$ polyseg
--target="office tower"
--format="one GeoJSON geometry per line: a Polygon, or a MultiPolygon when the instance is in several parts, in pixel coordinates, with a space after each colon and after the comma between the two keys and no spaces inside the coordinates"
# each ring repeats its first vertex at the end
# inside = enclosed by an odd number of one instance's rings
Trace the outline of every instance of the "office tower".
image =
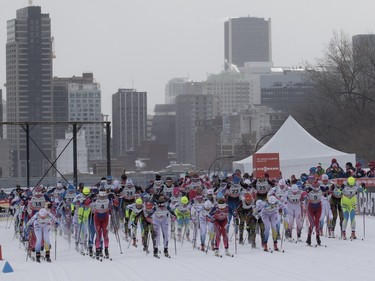
{"type": "Polygon", "coordinates": [[[160,144],[166,144],[168,147],[168,152],[176,152],[176,104],[155,104],[154,114],[152,128],[151,132],[153,137],[154,137],[156,142],[160,144]]]}
{"type": "MultiPolygon", "coordinates": [[[[92,73],[85,74],[91,79],[80,81],[75,81],[68,84],[68,91],[69,121],[94,122],[102,122],[103,118],[101,108],[101,94],[100,83],[94,82],[92,73]]],[[[104,143],[104,129],[102,124],[84,124],[81,130],[85,130],[85,135],[88,148],[88,154],[89,160],[101,160],[105,158],[104,143]]]]}
{"type": "Polygon", "coordinates": [[[229,20],[225,22],[224,29],[225,41],[224,45],[225,49],[225,69],[229,69],[234,65],[239,68],[244,67],[245,62],[272,62],[271,28],[271,19],[267,19],[251,17],[242,17],[240,18],[229,18],[229,20]]]}
{"type": "Polygon", "coordinates": [[[186,93],[186,85],[190,80],[187,78],[174,78],[169,81],[168,82],[165,88],[165,103],[168,104],[174,104],[175,102],[175,98],[178,96],[186,93]]]}
{"type": "MultiPolygon", "coordinates": [[[[192,94],[176,96],[176,150],[178,163],[186,164],[197,165],[197,150],[196,141],[197,133],[197,124],[205,120],[212,120],[218,115],[218,104],[213,95],[192,94]]],[[[198,83],[198,90],[201,90],[201,83],[198,83]]],[[[192,84],[190,88],[194,88],[192,84]]]]}
{"type": "MultiPolygon", "coordinates": [[[[2,95],[2,91],[0,88],[0,121],[3,122],[3,107],[4,107],[2,95]]],[[[3,127],[5,126],[0,126],[0,138],[1,138],[5,137],[3,135],[4,128],[3,127]]]]}
{"type": "Polygon", "coordinates": [[[147,131],[147,92],[138,92],[134,89],[119,89],[116,93],[112,95],[112,122],[113,144],[113,156],[124,156],[127,152],[135,151],[137,145],[140,145],[142,141],[146,141],[147,131]]]}
{"type": "MultiPolygon", "coordinates": [[[[52,52],[51,21],[48,14],[41,14],[41,7],[33,6],[28,7],[17,10],[16,14],[16,18],[8,21],[7,26],[6,61],[6,80],[7,122],[38,121],[52,121],[52,52]]],[[[46,157],[51,159],[52,153],[52,137],[53,127],[50,125],[36,125],[29,128],[30,136],[30,176],[42,176],[50,164],[46,157]],[[38,147],[42,149],[45,156],[39,151],[38,147]]],[[[26,133],[20,126],[8,126],[7,134],[10,141],[13,165],[12,170],[13,176],[20,177],[27,175],[26,133]]]]}
{"type": "MultiPolygon", "coordinates": [[[[83,73],[82,76],[64,77],[54,77],[52,82],[53,92],[53,121],[61,121],[65,122],[69,121],[69,114],[68,107],[69,109],[68,100],[69,100],[68,93],[68,85],[72,83],[85,84],[93,84],[94,82],[93,73],[83,73]]],[[[65,139],[66,134],[66,130],[71,130],[68,125],[54,125],[54,140],[65,139]]]]}

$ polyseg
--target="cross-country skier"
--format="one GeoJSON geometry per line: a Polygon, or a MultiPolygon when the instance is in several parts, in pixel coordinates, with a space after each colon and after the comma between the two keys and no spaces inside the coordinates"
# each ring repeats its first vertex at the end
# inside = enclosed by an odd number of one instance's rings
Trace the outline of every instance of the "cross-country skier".
{"type": "Polygon", "coordinates": [[[353,177],[349,177],[342,191],[341,206],[342,206],[343,214],[344,219],[342,225],[342,238],[346,240],[346,232],[347,224],[350,218],[351,224],[351,234],[350,239],[356,239],[355,228],[356,230],[356,223],[355,218],[356,214],[357,194],[359,192],[364,192],[365,190],[363,187],[358,185],[353,177]]]}
{"type": "Polygon", "coordinates": [[[36,262],[40,262],[42,242],[44,239],[45,254],[45,258],[47,262],[51,262],[50,255],[50,237],[49,239],[51,226],[54,222],[56,228],[59,222],[58,222],[57,218],[44,208],[42,208],[27,222],[27,227],[33,226],[33,230],[36,237],[35,252],[36,250],[36,262]]]}

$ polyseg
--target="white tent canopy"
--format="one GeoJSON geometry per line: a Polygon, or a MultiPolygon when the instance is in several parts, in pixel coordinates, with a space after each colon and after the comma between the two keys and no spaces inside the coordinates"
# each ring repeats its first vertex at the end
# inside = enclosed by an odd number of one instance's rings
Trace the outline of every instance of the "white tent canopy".
{"type": "MultiPolygon", "coordinates": [[[[291,115],[288,118],[276,133],[257,153],[279,153],[280,161],[280,168],[284,178],[289,178],[294,174],[297,178],[303,173],[308,173],[311,166],[312,167],[316,167],[320,162],[325,170],[329,167],[333,158],[335,158],[341,167],[345,170],[345,164],[348,162],[355,164],[355,154],[350,154],[339,151],[327,146],[316,139],[312,136],[300,125],[296,121],[291,115]]],[[[253,171],[252,161],[253,155],[242,160],[233,162],[233,170],[240,169],[243,173],[248,172],[250,175],[253,171]]]]}

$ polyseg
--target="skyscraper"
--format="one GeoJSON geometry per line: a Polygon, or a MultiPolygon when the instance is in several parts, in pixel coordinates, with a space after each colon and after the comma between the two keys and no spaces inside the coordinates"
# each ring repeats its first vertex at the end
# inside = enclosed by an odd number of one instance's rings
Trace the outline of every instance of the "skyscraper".
{"type": "MultiPolygon", "coordinates": [[[[77,79],[68,84],[68,93],[69,115],[69,121],[94,122],[102,122],[103,118],[101,110],[101,94],[100,83],[94,82],[92,73],[86,73],[85,75],[88,79],[80,81],[77,79]]],[[[88,148],[88,154],[89,160],[102,160],[105,156],[103,148],[104,148],[104,129],[102,124],[86,124],[81,128],[85,130],[85,135],[88,148]]]]}
{"type": "Polygon", "coordinates": [[[134,151],[137,145],[140,145],[142,141],[146,141],[147,129],[147,92],[138,92],[134,89],[119,89],[118,92],[112,95],[112,115],[113,149],[114,156],[122,156],[126,155],[126,151],[134,151]]]}
{"type": "MultiPolygon", "coordinates": [[[[41,7],[33,6],[28,7],[17,10],[15,19],[9,20],[7,24],[6,67],[7,122],[35,121],[52,121],[52,55],[51,22],[48,14],[41,14],[41,7]]],[[[52,126],[38,125],[29,128],[32,141],[30,141],[30,176],[42,176],[44,171],[49,167],[49,163],[46,157],[51,158],[52,154],[52,126]],[[42,148],[45,156],[39,151],[38,147],[42,148]]],[[[25,131],[19,126],[8,126],[8,136],[11,146],[13,165],[13,176],[26,176],[26,144],[25,131]]]]}
{"type": "Polygon", "coordinates": [[[271,19],[267,19],[252,17],[242,17],[240,18],[231,18],[225,22],[224,28],[225,36],[225,69],[231,68],[231,65],[235,65],[240,68],[243,67],[245,62],[272,62],[271,29],[271,19]]]}

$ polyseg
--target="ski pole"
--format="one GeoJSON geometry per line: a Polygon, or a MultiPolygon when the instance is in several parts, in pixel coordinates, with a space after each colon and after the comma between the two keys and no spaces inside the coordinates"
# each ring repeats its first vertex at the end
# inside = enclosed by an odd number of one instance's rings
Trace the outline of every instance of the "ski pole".
{"type": "Polygon", "coordinates": [[[280,249],[282,249],[284,237],[284,228],[285,230],[284,221],[282,217],[281,219],[281,224],[280,228],[281,236],[281,240],[280,249]],[[283,225],[283,229],[282,227],[283,225]]]}
{"type": "Polygon", "coordinates": [[[54,231],[55,233],[55,261],[57,258],[57,229],[56,227],[54,231]]]}
{"type": "Polygon", "coordinates": [[[176,240],[176,234],[174,230],[174,241],[175,255],[177,255],[177,251],[176,240]]]}
{"type": "Polygon", "coordinates": [[[363,239],[365,239],[365,222],[366,210],[366,206],[364,203],[363,208],[364,206],[363,213],[363,239]]]}
{"type": "MultiPolygon", "coordinates": [[[[113,225],[114,226],[115,236],[119,244],[120,254],[123,254],[121,244],[120,238],[118,230],[118,227],[115,222],[113,225]]],[[[113,212],[111,209],[111,219],[113,216],[113,212]]],[[[113,221],[114,223],[114,218],[113,221]]]]}
{"type": "Polygon", "coordinates": [[[235,254],[237,254],[237,238],[236,223],[236,216],[233,221],[234,229],[235,243],[235,254]]]}
{"type": "Polygon", "coordinates": [[[183,223],[184,229],[181,241],[181,247],[182,247],[184,240],[185,237],[187,224],[185,223],[185,219],[183,219],[183,223]]]}

